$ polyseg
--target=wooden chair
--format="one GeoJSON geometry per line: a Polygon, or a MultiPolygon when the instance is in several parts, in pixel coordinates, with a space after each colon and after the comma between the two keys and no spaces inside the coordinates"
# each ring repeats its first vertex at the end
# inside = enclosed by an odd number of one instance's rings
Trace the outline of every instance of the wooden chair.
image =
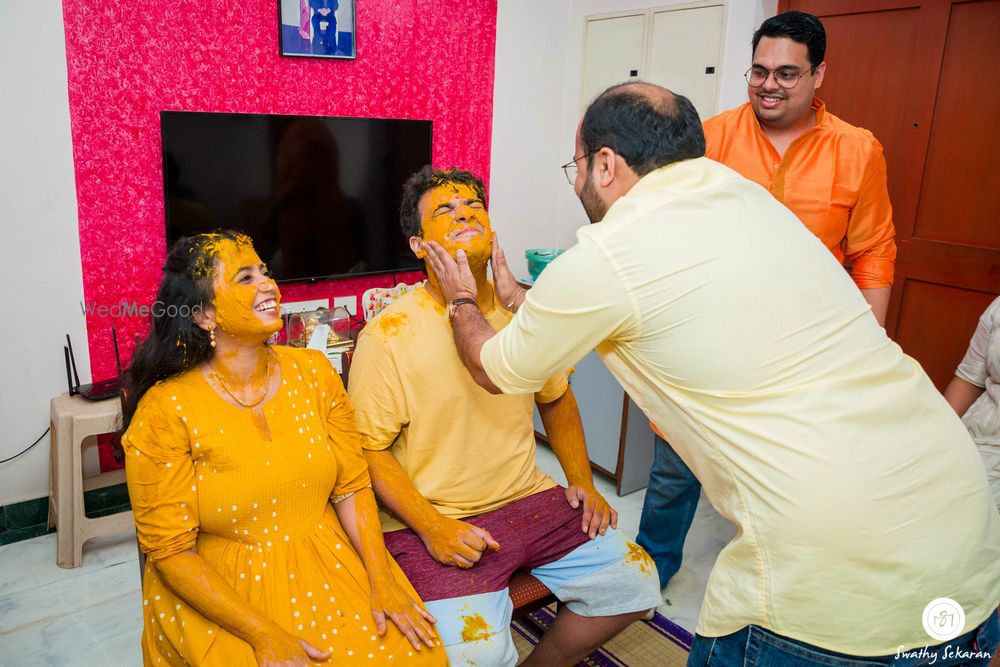
{"type": "Polygon", "coordinates": [[[559,601],[551,591],[539,580],[526,571],[518,571],[509,582],[509,592],[514,607],[512,616],[513,620],[523,619],[536,610],[554,604],[558,607],[559,601]]]}

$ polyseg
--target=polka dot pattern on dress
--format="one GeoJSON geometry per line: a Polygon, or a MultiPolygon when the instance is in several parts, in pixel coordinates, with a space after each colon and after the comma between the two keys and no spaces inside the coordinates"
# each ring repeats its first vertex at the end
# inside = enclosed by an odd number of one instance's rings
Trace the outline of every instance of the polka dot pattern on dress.
{"type": "MultiPolygon", "coordinates": [[[[138,412],[136,422],[145,426],[129,433],[149,456],[129,456],[130,466],[147,458],[149,467],[159,469],[156,479],[169,478],[176,486],[165,490],[172,499],[171,510],[164,506],[154,512],[170,514],[183,531],[193,531],[191,540],[211,540],[212,548],[200,551],[244,599],[266,602],[277,619],[314,645],[328,649],[344,663],[349,650],[354,661],[377,664],[403,652],[409,642],[391,625],[386,637],[378,639],[369,610],[370,594],[360,582],[368,581],[353,550],[344,548],[347,538],[328,499],[367,485],[361,451],[352,463],[336,445],[340,442],[318,406],[347,406],[346,397],[331,372],[299,350],[280,351],[301,357],[302,372],[282,374],[283,390],[263,408],[274,439],[265,442],[246,413],[214,396],[196,393],[212,387],[199,378],[161,383],[177,390],[159,394],[167,409],[156,414],[157,423],[150,429],[152,411],[138,412]],[[150,443],[156,433],[169,433],[182,451],[166,456],[161,451],[171,443],[150,443]],[[356,486],[340,488],[350,479],[360,479],[356,486]],[[277,523],[279,503],[283,520],[277,523]],[[238,543],[238,550],[223,544],[238,543]],[[161,423],[167,417],[174,426],[161,423]]],[[[143,618],[152,664],[178,663],[190,655],[204,655],[216,627],[187,606],[147,569],[142,600],[143,618]]],[[[443,657],[425,663],[426,651],[413,658],[413,664],[443,664],[443,657]]],[[[152,539],[140,527],[140,541],[152,539]]],[[[156,548],[156,544],[143,543],[143,549],[156,548]]],[[[140,452],[138,446],[126,444],[131,451],[140,452]]]]}

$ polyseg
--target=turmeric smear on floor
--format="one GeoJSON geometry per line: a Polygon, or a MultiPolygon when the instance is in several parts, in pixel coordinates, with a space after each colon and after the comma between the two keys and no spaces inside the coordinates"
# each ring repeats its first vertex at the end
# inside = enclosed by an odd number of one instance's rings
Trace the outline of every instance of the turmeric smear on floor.
{"type": "Polygon", "coordinates": [[[486,621],[481,614],[478,613],[462,617],[464,621],[463,629],[461,634],[462,640],[466,642],[489,638],[493,632],[492,628],[486,621]]]}
{"type": "Polygon", "coordinates": [[[625,558],[624,562],[637,565],[643,574],[649,574],[655,571],[655,566],[650,556],[637,544],[631,541],[627,541],[628,553],[625,558]]]}

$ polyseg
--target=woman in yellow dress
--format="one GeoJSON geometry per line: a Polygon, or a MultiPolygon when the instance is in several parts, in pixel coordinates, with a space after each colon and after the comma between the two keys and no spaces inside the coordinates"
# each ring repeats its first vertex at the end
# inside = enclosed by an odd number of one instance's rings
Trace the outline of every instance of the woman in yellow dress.
{"type": "Polygon", "coordinates": [[[140,545],[147,558],[143,584],[144,664],[207,665],[405,664],[442,665],[447,661],[432,626],[433,620],[384,546],[372,489],[355,430],[353,410],[341,382],[322,352],[268,346],[265,341],[281,327],[279,291],[246,236],[225,232],[180,240],[168,256],[149,335],[137,350],[126,376],[125,434],[126,474],[140,545]]]}

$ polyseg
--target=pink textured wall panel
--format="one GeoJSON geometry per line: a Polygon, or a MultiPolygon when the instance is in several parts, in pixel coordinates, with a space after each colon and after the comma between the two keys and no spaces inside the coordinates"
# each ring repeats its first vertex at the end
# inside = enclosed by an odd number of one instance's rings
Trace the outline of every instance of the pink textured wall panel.
{"type": "MultiPolygon", "coordinates": [[[[462,166],[488,178],[490,150],[496,16],[496,0],[356,0],[356,60],[330,60],[279,56],[278,1],[256,0],[231,6],[200,0],[175,0],[156,4],[154,8],[102,0],[64,0],[69,97],[78,202],[84,293],[88,304],[152,303],[166,251],[159,117],[160,110],[236,112],[422,119],[433,120],[433,159],[435,166],[462,166]]],[[[146,323],[138,317],[99,317],[96,313],[87,316],[93,378],[112,377],[116,369],[110,343],[110,326],[118,328],[126,361],[131,354],[133,334],[145,331],[146,323]]],[[[392,285],[392,276],[281,287],[286,300],[359,294],[367,287],[392,285]]]]}

